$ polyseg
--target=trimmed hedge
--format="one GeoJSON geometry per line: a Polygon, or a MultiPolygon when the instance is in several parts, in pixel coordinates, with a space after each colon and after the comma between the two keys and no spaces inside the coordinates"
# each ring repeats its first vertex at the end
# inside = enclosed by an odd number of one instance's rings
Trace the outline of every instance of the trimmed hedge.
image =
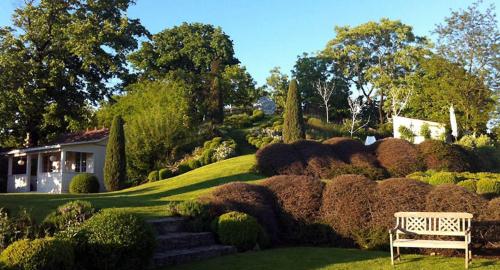
{"type": "Polygon", "coordinates": [[[174,175],[170,169],[164,168],[158,171],[159,176],[159,180],[162,180],[167,179],[174,176],[174,175]]]}
{"type": "Polygon", "coordinates": [[[9,269],[36,270],[73,270],[75,257],[72,245],[67,241],[60,240],[52,238],[43,238],[32,240],[25,239],[17,241],[8,246],[0,255],[0,265],[3,264],[9,269]]]}
{"type": "Polygon", "coordinates": [[[471,171],[474,167],[471,165],[470,158],[467,153],[466,150],[457,145],[452,145],[444,143],[446,142],[435,140],[427,140],[416,146],[419,152],[421,157],[425,163],[427,169],[442,171],[454,171],[456,172],[471,171]]]}
{"type": "Polygon", "coordinates": [[[159,172],[157,170],[153,170],[155,171],[151,171],[148,175],[148,178],[149,182],[154,182],[159,180],[160,178],[159,176],[159,172]]]}
{"type": "Polygon", "coordinates": [[[420,171],[424,169],[424,165],[417,151],[412,144],[405,140],[393,138],[386,138],[388,139],[379,140],[371,146],[375,154],[380,165],[393,177],[403,177],[416,171],[420,171]]]}
{"type": "Polygon", "coordinates": [[[73,194],[90,193],[95,193],[99,192],[99,182],[96,176],[92,174],[88,173],[80,173],[73,177],[70,183],[69,191],[73,194]]]}
{"type": "Polygon", "coordinates": [[[460,180],[456,174],[449,172],[438,172],[429,177],[429,184],[433,185],[450,184],[457,184],[460,180]]]}
{"type": "Polygon", "coordinates": [[[283,229],[282,233],[285,240],[300,243],[321,242],[321,235],[316,235],[316,239],[307,234],[311,225],[319,221],[319,211],[321,207],[321,200],[324,183],[317,179],[312,177],[304,176],[282,175],[284,176],[275,176],[267,179],[261,183],[275,194],[279,209],[278,214],[280,224],[283,229]]]}
{"type": "Polygon", "coordinates": [[[77,257],[82,264],[88,269],[143,269],[149,265],[156,244],[156,240],[152,229],[148,224],[138,217],[119,210],[110,209],[97,214],[83,224],[80,233],[83,243],[79,243],[81,253],[77,257]]]}
{"type": "Polygon", "coordinates": [[[266,246],[263,241],[268,237],[261,235],[265,233],[255,218],[245,213],[233,211],[222,215],[215,220],[215,230],[219,239],[222,244],[235,246],[240,251],[244,251],[252,249],[258,245],[261,246],[266,246]]]}
{"type": "Polygon", "coordinates": [[[337,154],[344,162],[360,167],[375,167],[379,165],[376,158],[371,152],[361,141],[354,139],[346,137],[334,137],[324,141],[323,143],[331,146],[335,154],[337,154]]]}
{"type": "Polygon", "coordinates": [[[493,179],[488,179],[484,178],[477,181],[477,193],[479,194],[496,195],[500,195],[500,181],[493,179]]]}
{"type": "Polygon", "coordinates": [[[353,174],[362,175],[372,180],[380,180],[386,178],[387,174],[385,170],[381,168],[373,167],[361,167],[349,164],[343,164],[345,165],[341,165],[331,168],[331,169],[329,173],[329,178],[333,178],[342,175],[349,174],[353,174]]]}
{"type": "Polygon", "coordinates": [[[467,180],[460,181],[457,185],[462,187],[471,192],[476,193],[477,191],[477,186],[476,182],[478,181],[471,179],[465,179],[467,180]]]}
{"type": "Polygon", "coordinates": [[[302,174],[310,175],[315,177],[324,178],[328,177],[331,168],[335,168],[339,166],[344,165],[344,163],[334,152],[332,148],[328,146],[315,141],[306,140],[302,140],[292,144],[292,145],[298,153],[301,160],[306,165],[305,172],[302,174]]]}
{"type": "Polygon", "coordinates": [[[426,211],[439,212],[466,212],[474,214],[475,218],[483,216],[485,210],[487,205],[487,201],[478,195],[471,192],[462,187],[451,184],[444,184],[435,187],[426,197],[426,211]]]}
{"type": "Polygon", "coordinates": [[[278,241],[277,237],[279,233],[277,217],[275,210],[276,208],[276,202],[274,196],[270,190],[263,186],[250,184],[239,182],[233,182],[218,187],[212,192],[212,196],[208,198],[208,200],[213,209],[211,211],[215,212],[215,216],[232,211],[244,212],[256,218],[261,225],[263,225],[271,239],[274,242],[278,241]]]}
{"type": "Polygon", "coordinates": [[[266,175],[271,176],[279,174],[300,175],[304,173],[305,164],[301,160],[300,154],[292,145],[288,144],[279,143],[275,143],[258,150],[256,154],[257,163],[257,167],[260,172],[266,175]]]}

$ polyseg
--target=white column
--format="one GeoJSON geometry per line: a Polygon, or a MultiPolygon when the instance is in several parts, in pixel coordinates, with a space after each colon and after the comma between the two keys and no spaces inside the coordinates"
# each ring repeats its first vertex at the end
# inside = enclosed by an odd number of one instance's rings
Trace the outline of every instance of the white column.
{"type": "Polygon", "coordinates": [[[13,156],[11,155],[9,155],[8,160],[8,176],[11,176],[13,172],[13,156]]]}
{"type": "Polygon", "coordinates": [[[43,169],[43,160],[42,153],[38,153],[37,164],[37,182],[41,176],[43,169]]]}
{"type": "MultiPolygon", "coordinates": [[[[28,177],[28,181],[30,179],[31,173],[31,156],[28,154],[26,154],[26,168],[25,173],[26,171],[26,176],[28,177]]],[[[29,183],[29,181],[27,182],[29,183]]]]}
{"type": "Polygon", "coordinates": [[[65,170],[66,156],[66,152],[65,150],[61,150],[60,166],[60,170],[62,174],[65,170]]]}

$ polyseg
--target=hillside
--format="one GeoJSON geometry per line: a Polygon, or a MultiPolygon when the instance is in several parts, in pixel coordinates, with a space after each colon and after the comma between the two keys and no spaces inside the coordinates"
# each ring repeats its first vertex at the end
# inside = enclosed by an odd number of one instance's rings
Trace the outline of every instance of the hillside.
{"type": "Polygon", "coordinates": [[[170,201],[179,201],[195,198],[210,191],[211,188],[226,183],[236,181],[255,181],[263,177],[251,172],[252,168],[255,163],[255,155],[244,155],[208,165],[178,176],[156,182],[144,184],[139,186],[115,192],[83,195],[63,194],[44,194],[32,193],[0,194],[0,207],[5,207],[12,211],[16,211],[21,207],[29,209],[37,221],[41,221],[49,212],[55,209],[60,205],[71,200],[89,200],[96,208],[109,208],[116,207],[124,210],[142,215],[148,218],[160,217],[164,214],[165,208],[165,204],[170,201]]]}

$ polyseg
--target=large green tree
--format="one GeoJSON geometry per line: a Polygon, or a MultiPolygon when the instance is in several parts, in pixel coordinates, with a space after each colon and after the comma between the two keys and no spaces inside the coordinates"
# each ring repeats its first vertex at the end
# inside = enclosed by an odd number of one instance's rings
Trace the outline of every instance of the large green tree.
{"type": "Polygon", "coordinates": [[[272,98],[276,104],[277,109],[280,111],[284,110],[287,97],[287,93],[289,86],[289,79],[287,75],[282,73],[280,67],[275,67],[270,70],[270,75],[266,79],[266,87],[270,93],[272,98]]]}
{"type": "Polygon", "coordinates": [[[124,125],[122,117],[119,115],[115,115],[111,127],[107,146],[106,151],[106,156],[104,168],[104,180],[105,186],[107,191],[114,191],[118,190],[123,187],[125,182],[127,178],[126,171],[126,163],[125,142],[124,125]]]}
{"type": "Polygon", "coordinates": [[[321,56],[331,59],[340,66],[345,76],[367,100],[368,104],[373,107],[378,104],[379,123],[386,122],[388,112],[389,116],[392,111],[383,109],[391,90],[399,91],[409,83],[405,79],[409,72],[414,72],[415,62],[411,60],[417,58],[428,45],[427,39],[414,35],[411,26],[395,21],[383,18],[378,22],[368,22],[354,27],[346,26],[335,28],[336,34],[335,38],[329,41],[321,56]]]}
{"type": "Polygon", "coordinates": [[[148,33],[138,20],[127,18],[126,11],[134,0],[41,0],[39,1],[25,1],[24,5],[16,9],[12,18],[12,27],[0,27],[0,144],[20,145],[28,135],[30,145],[37,144],[67,131],[72,127],[79,127],[82,122],[88,121],[91,105],[112,93],[117,81],[125,80],[127,76],[126,55],[138,47],[137,38],[148,33]]]}
{"type": "Polygon", "coordinates": [[[287,95],[286,104],[284,113],[283,132],[283,139],[285,143],[292,143],[299,140],[305,139],[305,132],[304,121],[302,111],[302,104],[300,94],[298,88],[297,81],[293,78],[290,83],[287,95]]]}
{"type": "Polygon", "coordinates": [[[264,94],[261,88],[257,88],[254,80],[250,74],[249,74],[244,66],[238,65],[232,65],[226,67],[222,75],[222,83],[224,84],[223,88],[227,91],[224,97],[224,103],[233,107],[239,107],[244,109],[251,108],[254,102],[260,97],[264,94]]]}
{"type": "Polygon", "coordinates": [[[221,121],[224,96],[226,91],[222,88],[221,75],[227,66],[234,65],[239,63],[234,54],[233,44],[228,35],[223,32],[221,28],[207,24],[197,23],[183,23],[182,25],[164,30],[154,35],[150,41],[143,42],[140,50],[131,54],[129,59],[137,70],[139,79],[146,80],[156,80],[164,78],[168,73],[182,73],[184,78],[191,78],[187,81],[195,86],[191,94],[190,104],[195,108],[196,118],[200,121],[205,119],[217,122],[221,121]]]}

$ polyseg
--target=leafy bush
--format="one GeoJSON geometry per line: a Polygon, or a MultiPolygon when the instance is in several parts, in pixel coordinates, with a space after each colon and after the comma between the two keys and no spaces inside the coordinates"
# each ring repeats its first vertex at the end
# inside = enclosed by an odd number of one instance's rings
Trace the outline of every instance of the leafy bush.
{"type": "Polygon", "coordinates": [[[210,211],[210,206],[206,203],[202,202],[198,200],[188,200],[177,203],[169,203],[167,206],[167,216],[181,216],[186,218],[184,226],[188,231],[199,232],[210,230],[210,224],[215,216],[210,211]]]}
{"type": "Polygon", "coordinates": [[[419,171],[412,173],[406,176],[408,178],[418,180],[422,182],[428,183],[431,174],[428,172],[424,172],[419,171]]]}
{"type": "Polygon", "coordinates": [[[480,179],[477,183],[477,193],[480,194],[496,195],[500,195],[500,181],[492,179],[480,179]]]}
{"type": "Polygon", "coordinates": [[[165,168],[158,170],[159,180],[169,179],[167,178],[173,177],[173,174],[171,170],[166,168],[165,168]]]}
{"type": "Polygon", "coordinates": [[[496,221],[500,220],[500,197],[499,197],[491,200],[488,204],[488,206],[487,219],[492,220],[496,220],[496,221]]]}
{"type": "Polygon", "coordinates": [[[276,204],[274,196],[270,190],[262,186],[238,182],[234,182],[217,187],[212,193],[212,196],[208,199],[213,211],[218,215],[232,211],[244,212],[256,218],[261,225],[263,225],[267,232],[273,242],[278,241],[277,237],[279,233],[278,226],[277,216],[275,212],[276,204]]]}
{"type": "Polygon", "coordinates": [[[236,155],[236,144],[234,140],[227,140],[229,141],[224,141],[214,149],[213,158],[214,161],[219,161],[227,159],[236,155]]]}
{"type": "Polygon", "coordinates": [[[264,112],[261,110],[256,109],[256,110],[253,111],[251,119],[253,120],[251,121],[258,121],[262,120],[265,116],[264,112]]]}
{"type": "Polygon", "coordinates": [[[394,213],[400,211],[418,212],[425,210],[426,195],[432,190],[432,186],[417,180],[405,178],[392,178],[378,182],[376,195],[377,199],[373,211],[373,219],[374,227],[379,228],[383,228],[385,232],[394,225],[394,213]]]}
{"type": "Polygon", "coordinates": [[[476,193],[477,189],[477,185],[476,182],[478,181],[471,179],[468,179],[461,181],[457,183],[457,185],[462,187],[471,192],[476,193]]]}
{"type": "Polygon", "coordinates": [[[75,257],[72,245],[69,242],[52,238],[44,238],[32,240],[24,239],[15,242],[6,248],[0,255],[0,262],[4,264],[9,269],[38,270],[73,270],[75,257]]]}
{"type": "Polygon", "coordinates": [[[323,221],[334,229],[336,233],[345,238],[352,238],[354,233],[371,227],[371,216],[370,212],[374,205],[376,197],[376,182],[373,181],[363,176],[355,175],[344,175],[335,178],[327,182],[323,192],[321,210],[323,221]]]}
{"type": "Polygon", "coordinates": [[[405,126],[401,126],[398,128],[398,132],[400,133],[402,139],[406,140],[412,143],[414,142],[415,135],[412,130],[408,128],[405,126]]]}
{"type": "Polygon", "coordinates": [[[159,180],[160,179],[159,172],[157,170],[153,170],[155,171],[151,171],[148,175],[148,178],[149,182],[154,182],[159,180]]]}
{"type": "Polygon", "coordinates": [[[58,207],[56,211],[51,212],[44,220],[41,225],[45,232],[49,234],[53,234],[56,232],[65,230],[73,226],[77,226],[81,225],[84,221],[88,220],[95,212],[95,210],[90,202],[86,201],[77,200],[75,201],[71,201],[58,207]]]}
{"type": "Polygon", "coordinates": [[[376,158],[362,142],[358,140],[350,138],[344,137],[335,137],[327,140],[323,142],[323,143],[331,146],[335,154],[339,156],[345,163],[351,164],[358,167],[374,167],[378,166],[376,158]]]}
{"type": "Polygon", "coordinates": [[[86,173],[82,173],[75,175],[72,179],[69,188],[70,193],[74,194],[87,193],[95,193],[99,192],[99,182],[97,178],[94,174],[86,173]]]}
{"type": "Polygon", "coordinates": [[[438,172],[434,174],[429,178],[429,184],[433,185],[450,184],[455,184],[459,182],[460,180],[456,173],[450,172],[438,172]]]}
{"type": "Polygon", "coordinates": [[[300,175],[304,173],[305,166],[301,160],[300,154],[293,146],[288,144],[277,143],[275,144],[271,144],[263,148],[258,150],[256,154],[257,163],[257,167],[260,172],[266,175],[270,176],[280,174],[300,175]]]}
{"type": "Polygon", "coordinates": [[[235,114],[230,116],[225,119],[225,124],[237,128],[242,128],[249,127],[252,123],[252,118],[248,115],[245,113],[241,113],[243,114],[235,114]]]}
{"type": "Polygon", "coordinates": [[[156,240],[153,232],[149,225],[136,216],[117,210],[106,210],[95,215],[83,224],[81,232],[84,243],[84,255],[77,258],[85,265],[87,269],[144,269],[150,262],[155,246],[156,240]]]}
{"type": "Polygon", "coordinates": [[[429,124],[425,123],[421,126],[420,130],[419,135],[423,137],[424,137],[425,140],[427,140],[431,139],[431,132],[429,124]]]}
{"type": "Polygon", "coordinates": [[[254,146],[258,149],[260,149],[270,144],[275,143],[279,143],[283,141],[281,131],[278,129],[273,128],[268,126],[263,126],[265,127],[256,128],[252,129],[246,136],[246,139],[248,143],[254,146]]]}
{"type": "Polygon", "coordinates": [[[424,165],[416,150],[413,145],[405,140],[392,138],[388,138],[386,139],[380,140],[373,144],[372,147],[379,163],[392,177],[403,177],[415,171],[420,171],[424,169],[424,165]]]}
{"type": "Polygon", "coordinates": [[[260,239],[262,234],[264,233],[262,228],[255,218],[245,213],[233,211],[222,215],[216,219],[215,223],[216,223],[215,229],[217,233],[219,241],[223,244],[236,246],[238,250],[243,251],[252,249],[258,244],[260,239]]]}
{"type": "Polygon", "coordinates": [[[332,167],[329,174],[329,178],[333,178],[341,175],[350,174],[362,175],[372,180],[379,180],[384,179],[387,175],[387,174],[384,169],[379,168],[375,167],[361,167],[353,165],[347,164],[343,165],[340,165],[336,167],[332,167]]]}
{"type": "MultiPolygon", "coordinates": [[[[321,199],[324,183],[317,179],[311,177],[305,176],[281,175],[283,176],[275,176],[267,179],[261,184],[270,189],[275,196],[279,208],[277,212],[280,223],[283,229],[283,239],[297,243],[318,243],[317,239],[311,237],[307,232],[309,226],[319,221],[319,212],[321,205],[321,199]]],[[[315,235],[317,237],[322,235],[315,235]]]]}
{"type": "Polygon", "coordinates": [[[189,169],[192,170],[196,169],[202,166],[201,162],[199,160],[193,159],[191,160],[189,160],[188,163],[189,169]]]}
{"type": "Polygon", "coordinates": [[[439,212],[465,212],[472,213],[476,217],[482,216],[487,205],[487,201],[476,194],[470,192],[464,188],[456,185],[448,184],[444,184],[436,187],[426,196],[426,211],[439,212]]]}
{"type": "Polygon", "coordinates": [[[302,174],[310,175],[315,177],[324,178],[328,177],[330,168],[334,168],[344,164],[338,157],[330,146],[314,141],[306,140],[302,140],[296,142],[292,144],[293,148],[298,152],[300,158],[305,164],[306,168],[302,174]]]}
{"type": "Polygon", "coordinates": [[[189,164],[189,161],[184,161],[186,162],[182,162],[178,164],[177,169],[177,174],[182,174],[188,172],[192,170],[189,164]]]}
{"type": "Polygon", "coordinates": [[[444,142],[436,140],[427,140],[416,146],[427,168],[430,169],[440,171],[456,171],[454,172],[470,171],[472,168],[470,160],[465,151],[456,145],[449,145],[444,142]]]}
{"type": "Polygon", "coordinates": [[[16,215],[10,215],[6,209],[0,207],[0,250],[4,249],[10,244],[18,240],[27,238],[31,239],[36,237],[40,235],[39,229],[36,224],[29,211],[24,208],[19,209],[16,215]]]}
{"type": "Polygon", "coordinates": [[[365,249],[371,250],[378,249],[383,249],[388,247],[387,230],[381,228],[372,227],[353,231],[352,235],[353,239],[360,248],[365,249]]]}

